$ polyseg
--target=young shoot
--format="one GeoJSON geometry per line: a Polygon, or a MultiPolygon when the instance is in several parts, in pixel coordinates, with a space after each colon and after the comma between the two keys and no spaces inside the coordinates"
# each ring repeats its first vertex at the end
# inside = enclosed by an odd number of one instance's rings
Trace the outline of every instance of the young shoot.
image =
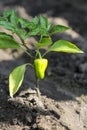
{"type": "Polygon", "coordinates": [[[48,59],[45,58],[45,56],[49,53],[53,52],[57,52],[76,53],[83,53],[83,51],[81,50],[74,44],[69,41],[61,39],[54,42],[53,43],[52,36],[53,35],[54,35],[57,33],[63,32],[70,29],[70,27],[68,27],[61,25],[53,25],[50,23],[49,22],[47,18],[43,16],[37,17],[38,16],[34,17],[31,21],[29,21],[23,18],[18,17],[15,11],[13,10],[6,10],[8,11],[4,11],[2,17],[0,17],[0,26],[2,26],[6,29],[11,31],[11,34],[16,34],[19,38],[21,40],[21,44],[15,39],[14,39],[13,35],[10,35],[4,32],[0,32],[0,49],[9,48],[18,48],[24,50],[24,51],[29,57],[33,59],[33,64],[31,63],[26,63],[17,67],[10,73],[9,78],[9,93],[12,98],[17,91],[18,91],[22,84],[24,77],[26,69],[27,71],[27,66],[29,66],[33,67],[35,73],[36,81],[36,90],[38,97],[40,97],[39,82],[42,79],[44,79],[46,70],[48,65],[48,59]],[[38,41],[34,43],[35,49],[35,53],[33,54],[29,47],[28,43],[26,43],[26,39],[32,38],[31,37],[35,38],[35,40],[37,36],[38,41]],[[47,48],[43,54],[40,50],[45,48],[45,47],[47,48]]]}

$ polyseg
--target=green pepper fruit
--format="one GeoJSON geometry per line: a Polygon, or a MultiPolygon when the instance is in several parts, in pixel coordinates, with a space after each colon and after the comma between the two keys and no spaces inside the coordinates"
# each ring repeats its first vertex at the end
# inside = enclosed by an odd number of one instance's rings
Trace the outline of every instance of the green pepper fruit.
{"type": "Polygon", "coordinates": [[[45,77],[45,71],[47,67],[48,63],[48,60],[44,58],[40,58],[42,59],[35,59],[34,61],[35,73],[37,78],[42,79],[45,77]]]}

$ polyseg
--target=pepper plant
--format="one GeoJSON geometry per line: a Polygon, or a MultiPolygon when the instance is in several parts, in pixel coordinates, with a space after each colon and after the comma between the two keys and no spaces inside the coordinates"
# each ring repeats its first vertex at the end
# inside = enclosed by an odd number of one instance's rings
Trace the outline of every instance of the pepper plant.
{"type": "Polygon", "coordinates": [[[48,65],[48,59],[45,58],[45,55],[51,52],[57,52],[76,53],[83,53],[83,51],[79,49],[76,45],[66,40],[58,40],[54,42],[53,43],[52,36],[54,34],[66,31],[67,30],[71,28],[61,25],[53,25],[50,23],[49,22],[47,18],[43,16],[38,17],[34,17],[31,21],[29,21],[23,18],[18,17],[15,11],[13,10],[6,10],[8,11],[4,11],[2,16],[0,18],[0,26],[3,26],[5,29],[10,30],[11,34],[8,34],[4,32],[0,32],[0,49],[9,48],[16,48],[23,49],[28,56],[33,59],[33,64],[31,63],[26,63],[17,67],[10,73],[9,78],[9,92],[11,97],[18,91],[23,81],[25,72],[27,68],[27,66],[32,66],[35,71],[36,83],[36,87],[37,95],[40,96],[39,85],[39,81],[45,77],[45,72],[48,65]],[[25,41],[31,37],[35,37],[33,38],[38,39],[37,42],[34,43],[34,48],[35,54],[31,53],[31,51],[29,47],[29,43],[25,41]],[[13,36],[13,34],[16,34],[19,38],[21,41],[21,43],[18,42],[13,36]],[[45,51],[42,54],[41,49],[44,49],[46,47],[45,51]]]}

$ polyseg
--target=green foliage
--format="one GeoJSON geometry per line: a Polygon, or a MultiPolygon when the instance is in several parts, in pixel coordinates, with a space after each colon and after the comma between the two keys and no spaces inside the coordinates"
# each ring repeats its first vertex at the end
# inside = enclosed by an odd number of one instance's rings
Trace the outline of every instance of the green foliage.
{"type": "Polygon", "coordinates": [[[19,17],[18,22],[23,30],[25,28],[29,25],[29,21],[25,20],[27,19],[20,18],[19,17]]]}
{"type": "Polygon", "coordinates": [[[38,43],[36,43],[37,48],[41,48],[46,47],[52,44],[52,41],[50,37],[46,37],[48,38],[42,38],[40,42],[38,43]]]}
{"type": "MultiPolygon", "coordinates": [[[[53,51],[58,52],[77,53],[83,53],[76,45],[66,40],[60,40],[53,42],[52,37],[52,35],[66,31],[71,28],[61,25],[53,25],[50,23],[49,22],[47,18],[43,16],[33,18],[30,22],[26,19],[18,17],[15,11],[13,10],[7,10],[3,12],[3,16],[1,17],[0,18],[0,26],[2,26],[6,29],[11,31],[12,35],[14,32],[20,39],[22,43],[21,45],[18,41],[16,41],[12,36],[2,32],[0,32],[0,49],[7,48],[22,48],[32,59],[33,57],[33,64],[28,63],[17,67],[10,73],[9,80],[9,92],[11,97],[18,91],[23,81],[26,68],[27,65],[31,65],[34,69],[36,74],[36,76],[37,82],[38,80],[38,76],[40,80],[41,79],[44,78],[45,74],[45,70],[47,66],[48,62],[49,61],[45,59],[46,61],[44,64],[43,60],[44,62],[43,57],[48,53],[53,51]],[[38,40],[35,44],[34,42],[35,48],[35,54],[31,53],[31,51],[28,46],[28,44],[25,40],[31,37],[33,37],[38,40]],[[47,47],[44,53],[41,52],[41,49],[45,48],[43,47],[47,47]],[[38,62],[38,66],[37,64],[38,62]]],[[[36,84],[37,88],[39,86],[38,82],[36,84]]]]}
{"type": "Polygon", "coordinates": [[[45,16],[40,16],[40,34],[43,36],[49,36],[50,32],[49,34],[50,27],[51,29],[51,25],[48,21],[47,18],[43,17],[45,16]]]}
{"type": "Polygon", "coordinates": [[[70,42],[65,40],[58,40],[60,41],[56,41],[48,50],[48,52],[54,51],[57,52],[61,52],[74,53],[82,53],[84,52],[80,50],[77,46],[70,42]]]}
{"type": "Polygon", "coordinates": [[[7,10],[9,11],[4,11],[3,14],[3,16],[0,21],[0,25],[1,25],[7,29],[13,31],[14,33],[14,30],[17,26],[18,22],[18,18],[16,14],[13,10],[7,10]]]}
{"type": "Polygon", "coordinates": [[[20,48],[20,45],[12,36],[5,33],[0,32],[0,49],[7,48],[20,48]]]}
{"type": "Polygon", "coordinates": [[[51,28],[51,32],[50,35],[51,35],[55,34],[59,32],[63,32],[71,28],[69,27],[68,27],[60,25],[55,25],[51,28]]]}
{"type": "Polygon", "coordinates": [[[9,79],[9,88],[10,96],[13,97],[13,95],[17,92],[20,87],[22,83],[24,78],[24,74],[26,69],[26,65],[28,64],[24,64],[24,65],[19,66],[14,69],[10,74],[9,79]]]}

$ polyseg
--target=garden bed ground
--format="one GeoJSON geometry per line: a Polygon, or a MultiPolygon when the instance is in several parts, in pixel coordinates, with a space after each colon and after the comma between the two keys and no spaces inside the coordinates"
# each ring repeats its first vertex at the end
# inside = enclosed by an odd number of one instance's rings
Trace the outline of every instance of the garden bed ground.
{"type": "Polygon", "coordinates": [[[62,0],[59,2],[55,0],[55,2],[48,0],[47,4],[45,0],[44,4],[41,0],[39,0],[33,4],[31,0],[29,1],[21,1],[11,0],[8,2],[5,0],[2,2],[0,2],[0,6],[1,14],[4,9],[14,8],[18,13],[19,15],[29,19],[34,15],[45,14],[53,24],[58,23],[73,27],[73,30],[59,35],[59,34],[54,37],[54,40],[60,38],[67,39],[77,44],[81,49],[85,51],[85,53],[76,55],[72,54],[66,54],[62,53],[60,54],[56,53],[48,54],[47,57],[49,60],[49,66],[46,73],[46,78],[40,82],[41,98],[40,100],[36,95],[35,90],[35,84],[34,71],[29,67],[27,73],[26,71],[25,79],[18,93],[12,98],[9,97],[8,88],[8,77],[9,73],[13,70],[13,68],[26,62],[30,62],[30,60],[22,51],[6,49],[7,50],[0,50],[0,130],[78,130],[87,130],[87,53],[86,55],[87,50],[87,46],[86,37],[87,31],[85,28],[87,19],[85,15],[87,12],[86,3],[81,1],[77,2],[73,1],[72,3],[68,1],[66,3],[62,0]],[[84,8],[79,5],[83,4],[84,8]],[[75,19],[72,18],[75,17],[75,19]],[[82,25],[83,22],[83,27],[82,25]]]}

